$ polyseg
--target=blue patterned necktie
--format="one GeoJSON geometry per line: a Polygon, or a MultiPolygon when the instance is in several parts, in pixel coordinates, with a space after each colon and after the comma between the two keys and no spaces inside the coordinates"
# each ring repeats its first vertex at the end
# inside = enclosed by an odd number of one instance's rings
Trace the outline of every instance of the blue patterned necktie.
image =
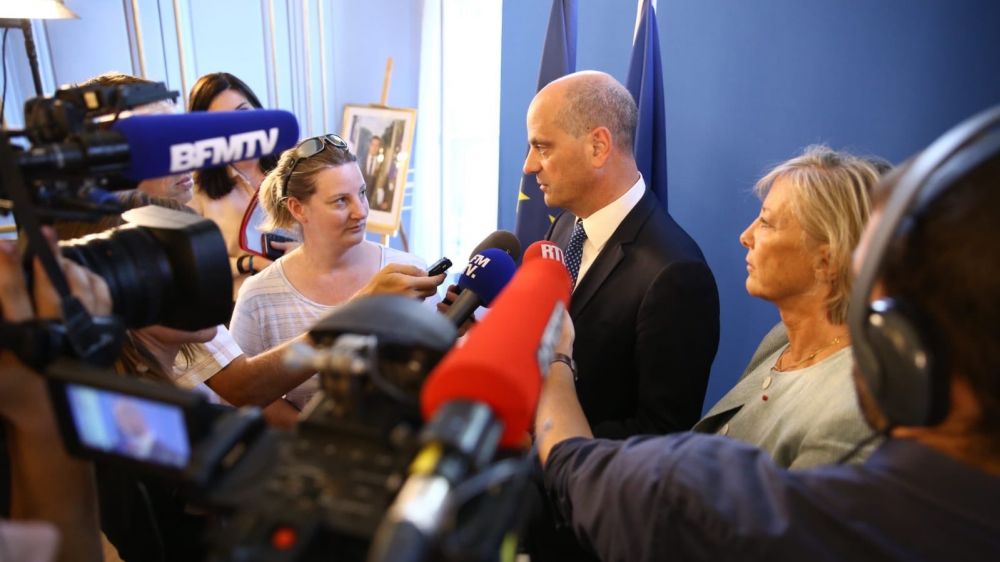
{"type": "Polygon", "coordinates": [[[566,265],[572,277],[574,286],[575,287],[581,265],[583,244],[587,238],[587,234],[583,226],[582,220],[577,219],[565,253],[565,257],[566,265]]]}

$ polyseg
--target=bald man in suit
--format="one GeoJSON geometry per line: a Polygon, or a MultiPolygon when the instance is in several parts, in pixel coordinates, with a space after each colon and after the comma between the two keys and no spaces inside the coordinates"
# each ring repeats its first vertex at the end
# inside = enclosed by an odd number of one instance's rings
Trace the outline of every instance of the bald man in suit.
{"type": "Polygon", "coordinates": [[[699,419],[712,362],[719,342],[719,304],[715,279],[695,241],[666,213],[654,194],[646,189],[632,153],[637,111],[632,95],[610,75],[597,72],[578,72],[552,82],[538,93],[529,109],[527,120],[530,148],[523,171],[536,176],[547,206],[566,209],[554,222],[547,237],[564,248],[571,273],[577,273],[570,311],[577,331],[574,352],[578,368],[577,393],[595,436],[620,439],[633,435],[687,430],[699,419]]]}

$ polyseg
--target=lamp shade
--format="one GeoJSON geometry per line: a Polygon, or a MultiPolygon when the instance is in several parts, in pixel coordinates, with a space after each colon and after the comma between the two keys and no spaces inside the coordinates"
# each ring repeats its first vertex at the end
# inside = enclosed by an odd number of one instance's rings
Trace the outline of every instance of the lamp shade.
{"type": "Polygon", "coordinates": [[[11,19],[79,19],[78,15],[56,0],[0,0],[0,18],[11,19]]]}

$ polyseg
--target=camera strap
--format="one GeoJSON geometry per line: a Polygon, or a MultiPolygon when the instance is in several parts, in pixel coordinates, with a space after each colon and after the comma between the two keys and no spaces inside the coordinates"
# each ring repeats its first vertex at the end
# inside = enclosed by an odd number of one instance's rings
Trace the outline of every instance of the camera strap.
{"type": "MultiPolygon", "coordinates": [[[[69,285],[44,235],[18,164],[7,133],[3,131],[0,137],[0,180],[13,204],[13,210],[18,227],[27,237],[29,250],[37,256],[60,297],[63,323],[69,343],[75,354],[86,361],[117,354],[117,349],[107,349],[121,341],[123,329],[118,322],[95,322],[80,301],[72,295],[69,285]],[[114,329],[117,323],[118,334],[108,330],[109,325],[114,329]]],[[[53,323],[40,323],[51,328],[53,323]]],[[[32,341],[43,341],[35,337],[32,341]]]]}
{"type": "Polygon", "coordinates": [[[40,372],[50,362],[61,353],[65,343],[65,331],[62,325],[56,322],[40,320],[31,320],[17,323],[0,323],[0,347],[11,349],[25,365],[40,372]]]}

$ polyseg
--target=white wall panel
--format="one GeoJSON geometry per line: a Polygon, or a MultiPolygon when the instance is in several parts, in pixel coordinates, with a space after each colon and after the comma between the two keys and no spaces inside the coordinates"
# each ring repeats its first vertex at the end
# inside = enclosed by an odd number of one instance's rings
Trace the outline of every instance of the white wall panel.
{"type": "Polygon", "coordinates": [[[235,0],[184,2],[190,9],[187,15],[194,51],[189,76],[188,89],[197,77],[212,72],[224,71],[232,73],[247,83],[262,100],[267,100],[267,75],[265,67],[267,60],[264,37],[265,14],[261,12],[261,3],[235,0]]]}
{"type": "Polygon", "coordinates": [[[127,25],[122,1],[68,0],[65,5],[81,17],[77,20],[53,20],[45,23],[51,55],[51,63],[57,85],[75,83],[104,72],[115,70],[129,73],[133,72],[129,46],[127,25]]]}
{"type": "MultiPolygon", "coordinates": [[[[229,71],[247,82],[266,106],[295,112],[303,136],[340,131],[344,104],[379,103],[387,57],[394,61],[388,106],[417,108],[423,33],[433,33],[438,47],[434,58],[446,64],[429,78],[439,82],[436,94],[440,108],[448,107],[447,117],[432,109],[418,114],[417,131],[428,116],[436,123],[421,140],[414,148],[414,164],[422,149],[441,154],[442,124],[449,143],[448,166],[424,185],[418,173],[415,192],[406,196],[416,212],[427,216],[417,221],[422,232],[409,232],[411,241],[424,250],[441,248],[441,217],[476,207],[491,220],[458,225],[450,240],[463,246],[476,243],[485,229],[492,229],[496,191],[494,126],[476,126],[484,119],[496,120],[494,94],[481,90],[493,82],[476,78],[499,72],[492,58],[477,56],[478,44],[499,43],[499,1],[444,0],[437,10],[471,19],[467,29],[442,30],[433,19],[423,22],[424,1],[395,0],[66,0],[66,5],[81,17],[77,20],[34,22],[45,94],[51,94],[57,85],[76,83],[111,69],[139,75],[143,67],[147,78],[165,82],[170,89],[179,91],[184,99],[197,77],[208,72],[229,71]],[[442,208],[442,183],[456,183],[448,199],[455,204],[442,208]]],[[[4,114],[10,127],[21,126],[23,101],[34,94],[20,31],[12,30],[7,44],[8,92],[4,114]]],[[[404,225],[409,225],[409,210],[403,216],[404,225]]],[[[439,255],[422,256],[432,261],[439,255]]]]}

